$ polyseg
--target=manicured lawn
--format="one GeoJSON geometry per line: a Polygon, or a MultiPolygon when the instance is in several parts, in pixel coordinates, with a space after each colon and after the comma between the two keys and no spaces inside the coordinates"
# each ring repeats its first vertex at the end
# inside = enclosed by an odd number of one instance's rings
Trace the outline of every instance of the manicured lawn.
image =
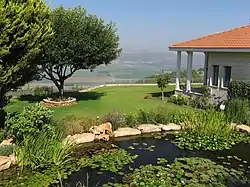
{"type": "MultiPolygon", "coordinates": [[[[152,108],[159,106],[166,106],[170,111],[178,110],[182,107],[174,104],[161,101],[157,96],[160,95],[159,90],[156,86],[124,86],[120,87],[105,87],[97,89],[91,92],[81,93],[67,93],[68,96],[76,97],[78,101],[78,104],[69,107],[65,107],[51,108],[54,112],[55,119],[60,119],[68,115],[83,116],[89,115],[90,116],[97,116],[105,114],[113,110],[118,110],[126,113],[130,112],[134,112],[139,109],[143,108],[147,109],[152,108]],[[153,99],[144,99],[147,93],[153,93],[153,99]]],[[[39,99],[29,98],[23,98],[19,99],[13,99],[9,105],[5,107],[8,112],[12,112],[19,111],[25,106],[31,105],[39,101],[39,99]]],[[[170,86],[166,91],[167,92],[172,91],[174,87],[170,86]]]]}

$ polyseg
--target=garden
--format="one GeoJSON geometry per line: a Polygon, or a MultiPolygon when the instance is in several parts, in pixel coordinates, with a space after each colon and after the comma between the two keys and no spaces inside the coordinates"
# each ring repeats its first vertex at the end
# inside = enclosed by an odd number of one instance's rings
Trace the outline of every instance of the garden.
{"type": "Polygon", "coordinates": [[[79,6],[68,10],[61,6],[52,10],[41,0],[18,1],[14,0],[2,0],[0,4],[0,36],[0,177],[0,186],[63,187],[118,186],[123,187],[136,186],[161,186],[165,187],[177,186],[246,187],[250,185],[250,117],[249,113],[250,89],[250,83],[243,81],[232,81],[229,87],[227,100],[216,99],[209,91],[207,87],[203,88],[204,92],[202,96],[195,96],[185,93],[173,96],[173,87],[168,86],[170,79],[169,75],[163,72],[156,77],[157,86],[133,87],[128,86],[116,87],[106,87],[88,92],[64,92],[64,82],[77,71],[83,69],[93,70],[98,66],[103,64],[107,65],[119,57],[121,50],[119,46],[119,37],[116,32],[117,28],[113,22],[106,23],[95,15],[88,14],[86,10],[79,6]],[[49,79],[58,89],[58,93],[53,93],[48,87],[30,89],[28,94],[20,93],[20,88],[32,80],[49,79]]]}

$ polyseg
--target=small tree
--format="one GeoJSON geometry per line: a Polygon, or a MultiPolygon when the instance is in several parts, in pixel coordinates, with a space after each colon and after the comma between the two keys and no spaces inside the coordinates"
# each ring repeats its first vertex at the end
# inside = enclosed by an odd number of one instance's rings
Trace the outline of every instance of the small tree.
{"type": "Polygon", "coordinates": [[[161,91],[161,99],[164,100],[164,90],[168,85],[170,82],[170,78],[169,74],[163,72],[165,71],[162,70],[160,75],[158,76],[157,80],[157,84],[161,91]]]}
{"type": "Polygon", "coordinates": [[[0,108],[2,107],[5,99],[5,93],[22,85],[36,78],[37,70],[37,65],[39,62],[38,58],[40,57],[41,51],[53,34],[51,26],[50,11],[43,0],[1,0],[0,3],[0,108]]]}
{"type": "Polygon", "coordinates": [[[66,9],[62,6],[53,10],[52,15],[53,29],[55,33],[53,40],[51,40],[50,44],[45,48],[45,52],[42,59],[42,69],[45,74],[44,78],[52,81],[58,89],[61,97],[64,97],[64,86],[65,80],[72,76],[77,70],[86,69],[92,70],[102,64],[108,64],[117,59],[121,52],[119,45],[119,38],[117,34],[115,25],[112,23],[105,24],[103,20],[94,15],[87,14],[85,9],[79,6],[72,9],[66,9]]]}

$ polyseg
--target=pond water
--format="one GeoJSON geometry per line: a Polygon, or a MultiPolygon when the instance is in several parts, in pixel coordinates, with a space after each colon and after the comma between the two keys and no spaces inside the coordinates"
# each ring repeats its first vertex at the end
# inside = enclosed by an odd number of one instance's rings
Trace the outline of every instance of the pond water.
{"type": "MultiPolygon", "coordinates": [[[[125,166],[122,171],[125,173],[129,172],[129,166],[136,168],[142,165],[151,164],[156,164],[158,158],[164,158],[169,161],[170,165],[174,160],[175,158],[186,157],[199,157],[211,159],[213,161],[226,167],[235,168],[243,168],[249,171],[250,165],[250,144],[246,144],[242,143],[237,145],[229,150],[221,151],[217,152],[201,151],[192,151],[182,150],[172,143],[173,135],[168,135],[160,139],[156,139],[155,137],[139,137],[135,138],[123,139],[114,142],[116,145],[134,155],[139,155],[135,162],[125,166]]],[[[68,186],[76,186],[80,182],[84,182],[88,181],[88,187],[97,186],[101,186],[110,182],[122,182],[122,176],[111,172],[102,172],[102,174],[97,173],[101,171],[98,169],[84,168],[77,172],[72,174],[64,183],[68,186]]],[[[240,185],[246,187],[250,185],[240,185]]]]}

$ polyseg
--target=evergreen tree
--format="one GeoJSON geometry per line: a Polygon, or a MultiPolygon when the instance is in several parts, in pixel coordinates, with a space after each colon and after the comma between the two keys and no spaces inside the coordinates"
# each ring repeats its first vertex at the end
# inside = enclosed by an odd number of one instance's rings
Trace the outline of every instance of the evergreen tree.
{"type": "Polygon", "coordinates": [[[48,40],[52,37],[53,33],[51,26],[50,14],[50,10],[42,0],[0,0],[0,108],[3,107],[6,93],[11,90],[23,85],[28,82],[36,78],[37,72],[37,67],[43,47],[47,44],[48,40]]]}

